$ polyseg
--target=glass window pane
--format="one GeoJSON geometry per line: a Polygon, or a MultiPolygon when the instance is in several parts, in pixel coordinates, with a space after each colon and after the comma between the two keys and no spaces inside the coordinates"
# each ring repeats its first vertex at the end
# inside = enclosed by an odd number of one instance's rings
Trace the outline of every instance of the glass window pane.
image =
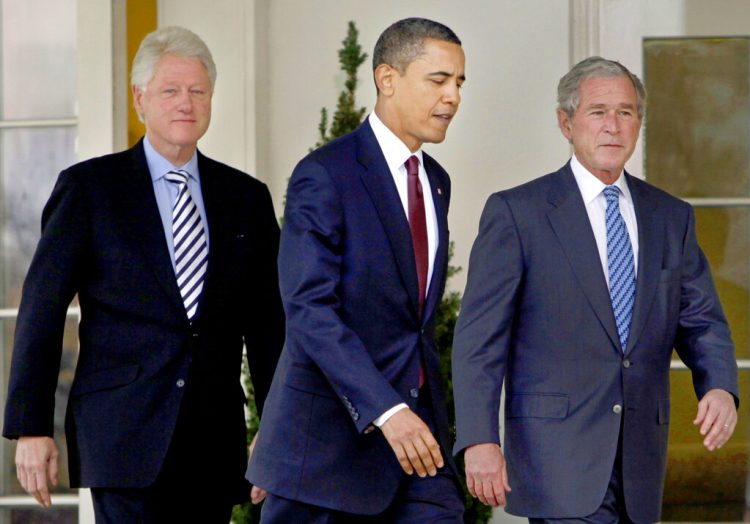
{"type": "Polygon", "coordinates": [[[648,96],[645,126],[645,171],[649,181],[680,197],[750,197],[750,38],[669,38],[665,39],[646,39],[644,43],[644,75],[648,96]]]}
{"type": "Polygon", "coordinates": [[[671,412],[667,471],[663,504],[662,522],[738,522],[745,521],[748,468],[748,429],[750,372],[740,371],[740,390],[741,394],[739,420],[735,433],[725,446],[710,453],[702,446],[702,438],[692,422],[696,414],[697,404],[690,373],[686,371],[672,371],[671,376],[671,412]]]}
{"type": "MultiPolygon", "coordinates": [[[[55,408],[54,423],[55,439],[60,452],[59,463],[59,484],[53,493],[78,493],[69,488],[68,462],[64,426],[65,414],[68,396],[72,383],[78,352],[78,322],[77,317],[69,316],[66,323],[63,341],[63,351],[60,371],[55,398],[55,408]]],[[[15,454],[15,442],[0,438],[0,451],[2,458],[0,465],[0,495],[17,495],[25,493],[21,487],[16,477],[14,458],[15,454]]],[[[3,356],[2,363],[2,375],[3,384],[7,384],[10,368],[15,326],[15,320],[0,320],[0,328],[2,328],[2,338],[0,344],[3,356]]],[[[6,389],[4,386],[0,391],[0,412],[4,412],[6,389]]]]}
{"type": "Polygon", "coordinates": [[[0,129],[0,266],[2,273],[0,277],[0,307],[16,307],[20,301],[21,286],[40,235],[41,213],[60,171],[75,161],[74,147],[76,136],[76,128],[64,128],[0,129]]]}
{"type": "Polygon", "coordinates": [[[699,242],[710,264],[716,286],[732,332],[732,337],[736,347],[737,357],[743,359],[750,358],[750,340],[748,340],[748,326],[750,322],[750,209],[734,207],[720,208],[696,208],[696,232],[699,242]]]}
{"type": "Polygon", "coordinates": [[[78,511],[77,507],[68,507],[64,508],[54,507],[47,509],[32,507],[27,508],[0,509],[0,524],[78,524],[78,511]]]}
{"type": "Polygon", "coordinates": [[[0,74],[0,119],[58,118],[76,116],[76,0],[0,0],[0,36],[2,40],[0,63],[2,67],[0,74]]]}

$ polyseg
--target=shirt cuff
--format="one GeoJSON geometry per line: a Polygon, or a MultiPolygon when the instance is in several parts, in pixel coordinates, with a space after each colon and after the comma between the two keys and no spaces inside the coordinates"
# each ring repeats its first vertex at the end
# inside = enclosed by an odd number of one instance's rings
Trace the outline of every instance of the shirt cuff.
{"type": "Polygon", "coordinates": [[[381,427],[389,418],[399,411],[403,409],[408,408],[408,405],[404,403],[400,403],[385,412],[380,416],[373,420],[373,424],[377,427],[381,427]]]}

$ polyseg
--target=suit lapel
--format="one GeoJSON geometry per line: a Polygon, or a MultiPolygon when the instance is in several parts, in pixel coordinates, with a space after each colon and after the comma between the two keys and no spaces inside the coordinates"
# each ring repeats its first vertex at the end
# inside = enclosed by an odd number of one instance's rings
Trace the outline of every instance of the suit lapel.
{"type": "Polygon", "coordinates": [[[549,201],[552,207],[547,216],[574,273],[596,316],[615,346],[619,348],[620,344],[609,293],[604,276],[596,243],[588,216],[574,177],[569,164],[552,176],[552,189],[549,196],[549,201]]]}
{"type": "Polygon", "coordinates": [[[446,276],[447,262],[449,246],[448,224],[447,220],[448,206],[446,188],[442,188],[442,182],[435,172],[438,168],[434,166],[432,158],[427,155],[423,154],[425,168],[430,184],[437,222],[437,248],[433,268],[433,272],[424,306],[423,322],[430,318],[436,307],[438,298],[442,295],[443,287],[446,276]]]}
{"type": "Polygon", "coordinates": [[[142,143],[140,141],[131,151],[131,161],[123,174],[125,178],[126,190],[121,191],[124,213],[128,214],[128,219],[123,223],[130,226],[132,237],[141,250],[144,257],[154,272],[157,279],[174,305],[184,314],[184,305],[180,295],[166,242],[164,229],[153,189],[153,183],[148,168],[142,143]]]}
{"type": "Polygon", "coordinates": [[[364,122],[357,130],[357,159],[365,169],[361,176],[363,183],[373,202],[392,249],[403,283],[408,293],[415,315],[418,310],[418,300],[419,288],[410,229],[402,204],[385,159],[368,122],[364,122]]]}
{"type": "Polygon", "coordinates": [[[649,198],[642,182],[626,174],[630,191],[633,199],[638,227],[638,242],[639,248],[637,278],[636,283],[636,295],[627,351],[631,350],[637,341],[648,319],[648,315],[658,286],[659,275],[661,270],[663,238],[663,224],[661,215],[657,212],[657,208],[649,198]]]}
{"type": "Polygon", "coordinates": [[[217,279],[217,271],[220,271],[219,260],[226,260],[221,255],[227,247],[225,233],[232,231],[231,217],[233,216],[231,209],[227,210],[227,201],[222,195],[221,181],[217,179],[218,175],[211,168],[206,158],[198,151],[198,160],[201,188],[206,217],[209,240],[209,248],[206,275],[203,289],[199,301],[198,314],[202,310],[210,295],[211,284],[217,279]]]}

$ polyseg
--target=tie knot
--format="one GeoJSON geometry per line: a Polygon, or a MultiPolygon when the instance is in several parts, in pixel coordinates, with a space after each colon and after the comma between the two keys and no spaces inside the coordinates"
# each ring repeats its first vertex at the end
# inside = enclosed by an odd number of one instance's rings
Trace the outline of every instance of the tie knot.
{"type": "Polygon", "coordinates": [[[419,160],[416,156],[412,155],[406,160],[405,164],[407,172],[407,175],[418,175],[419,160]]]}
{"type": "Polygon", "coordinates": [[[177,184],[186,184],[189,176],[187,172],[183,170],[179,170],[177,171],[169,171],[166,175],[165,173],[165,178],[170,182],[177,184]]]}
{"type": "Polygon", "coordinates": [[[620,191],[618,187],[613,185],[609,185],[604,188],[603,192],[606,199],[608,203],[618,202],[619,196],[620,191]]]}

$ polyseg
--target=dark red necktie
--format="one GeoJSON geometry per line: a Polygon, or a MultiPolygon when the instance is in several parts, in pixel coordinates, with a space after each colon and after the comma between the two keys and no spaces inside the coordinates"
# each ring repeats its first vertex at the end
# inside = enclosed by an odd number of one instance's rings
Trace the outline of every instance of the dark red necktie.
{"type": "Polygon", "coordinates": [[[427,285],[428,263],[428,244],[423,193],[422,186],[419,180],[419,162],[417,156],[411,156],[405,163],[408,176],[408,212],[416,265],[419,289],[419,313],[421,318],[427,285]]]}
{"type": "MultiPolygon", "coordinates": [[[[427,287],[428,265],[428,243],[423,192],[422,186],[419,180],[419,162],[417,156],[412,156],[405,162],[408,178],[408,215],[412,238],[417,272],[419,291],[418,303],[420,320],[422,318],[424,301],[427,287]]],[[[419,386],[424,385],[424,370],[420,362],[420,369],[419,386]]]]}

